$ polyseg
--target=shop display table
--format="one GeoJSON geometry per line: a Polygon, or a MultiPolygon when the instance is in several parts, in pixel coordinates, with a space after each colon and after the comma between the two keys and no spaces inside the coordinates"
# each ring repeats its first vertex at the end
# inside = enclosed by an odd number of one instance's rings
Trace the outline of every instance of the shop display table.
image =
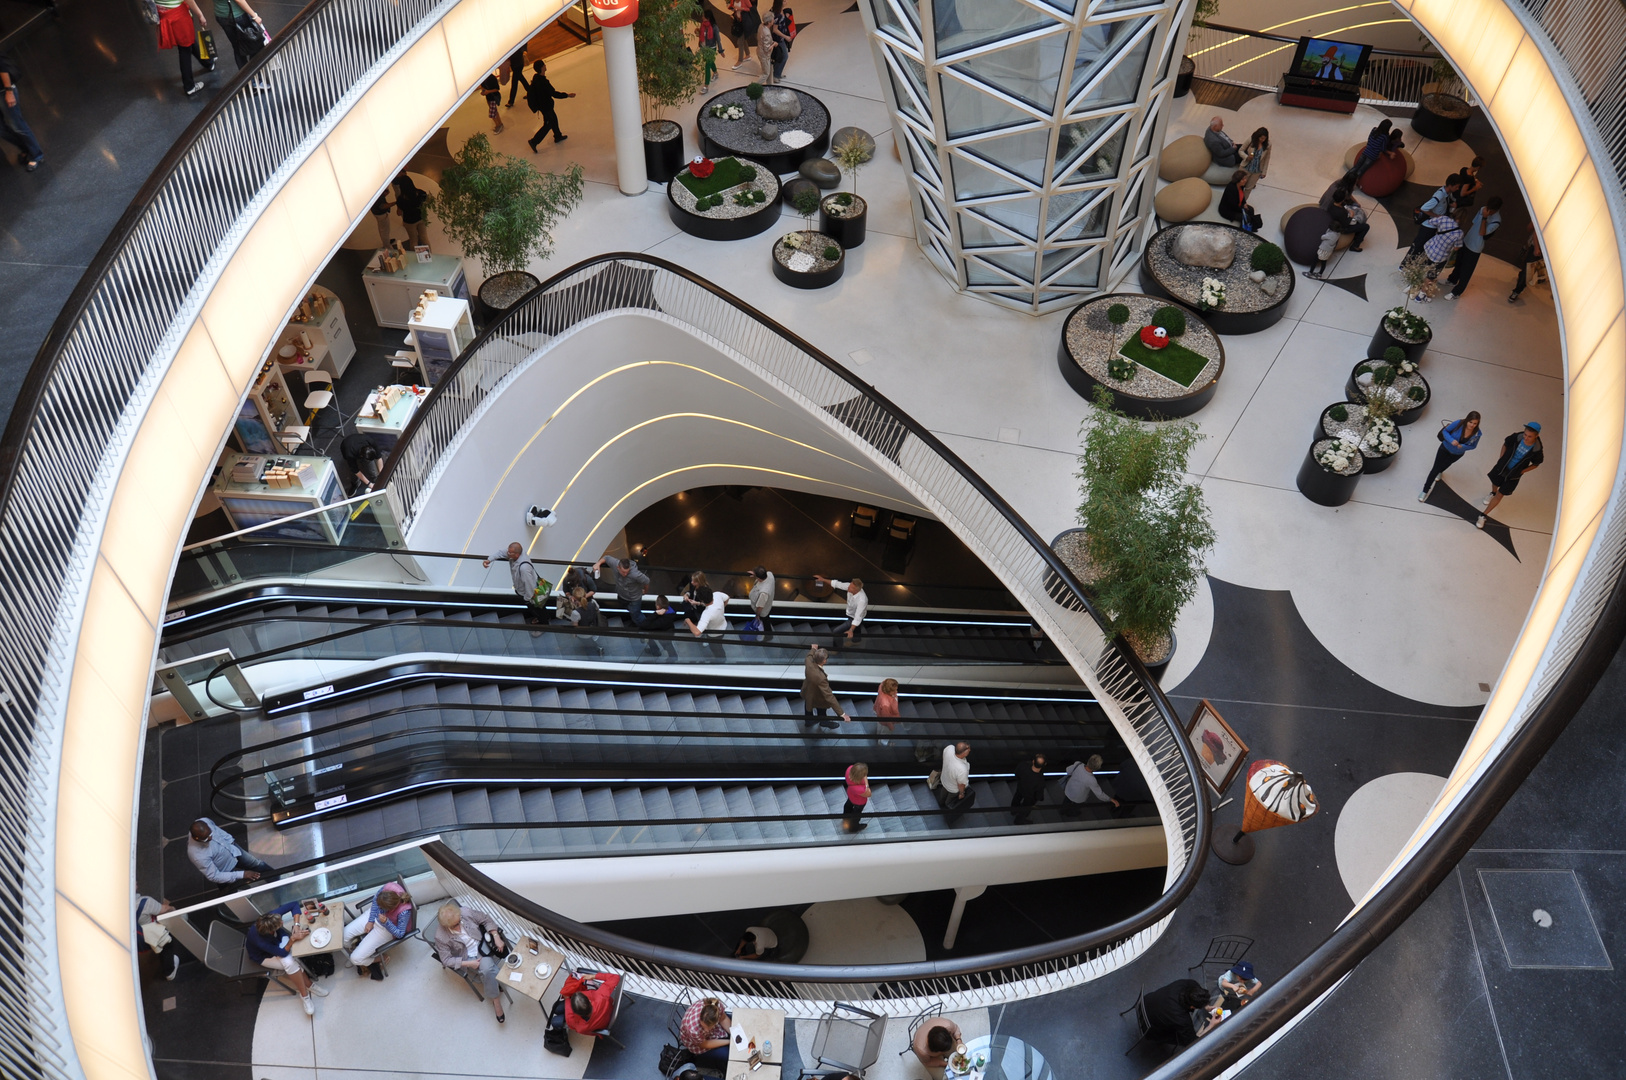
{"type": "Polygon", "coordinates": [[[422,402],[429,392],[425,386],[390,386],[377,389],[370,393],[355,421],[355,431],[368,436],[383,449],[390,446],[402,435],[422,402]]]}
{"type": "Polygon", "coordinates": [[[420,262],[409,252],[400,271],[391,273],[380,269],[376,255],[362,275],[378,326],[408,329],[411,313],[425,289],[435,289],[444,297],[456,297],[467,301],[469,293],[460,258],[448,255],[431,255],[429,262],[420,262]]]}
{"type": "Polygon", "coordinates": [[[263,525],[256,537],[340,543],[349,521],[348,508],[340,506],[323,512],[307,513],[343,501],[344,495],[336,467],[329,457],[226,453],[211,486],[235,531],[263,525]],[[286,485],[261,479],[269,469],[291,469],[292,477],[286,485]]]}

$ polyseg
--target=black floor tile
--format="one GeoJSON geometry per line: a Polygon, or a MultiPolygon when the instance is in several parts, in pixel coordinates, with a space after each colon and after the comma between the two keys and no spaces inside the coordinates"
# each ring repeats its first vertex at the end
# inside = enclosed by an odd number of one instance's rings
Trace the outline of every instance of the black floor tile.
{"type": "Polygon", "coordinates": [[[200,817],[212,816],[207,804],[208,789],[201,776],[192,776],[165,783],[163,791],[162,822],[162,832],[165,839],[179,842],[185,839],[193,822],[200,817]]]}
{"type": "Polygon", "coordinates": [[[246,1066],[251,1060],[254,1024],[266,984],[263,978],[228,984],[197,962],[184,963],[175,981],[147,981],[142,986],[146,1025],[155,1064],[164,1059],[175,1071],[159,1067],[159,1075],[183,1078],[235,1075],[221,1070],[230,1065],[246,1066]],[[175,1006],[167,1011],[163,1008],[165,998],[174,998],[175,1006]]]}

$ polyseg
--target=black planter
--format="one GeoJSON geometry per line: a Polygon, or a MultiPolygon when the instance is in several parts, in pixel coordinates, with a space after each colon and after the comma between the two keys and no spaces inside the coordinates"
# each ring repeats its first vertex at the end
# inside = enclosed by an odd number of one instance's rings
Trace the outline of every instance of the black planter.
{"type": "Polygon", "coordinates": [[[1297,485],[1302,494],[1313,502],[1326,506],[1339,506],[1350,501],[1363,472],[1345,476],[1326,470],[1314,457],[1314,443],[1312,443],[1298,472],[1297,485]]]}
{"type": "Polygon", "coordinates": [[[1421,137],[1440,142],[1453,142],[1461,139],[1471,118],[1471,112],[1463,99],[1448,94],[1425,94],[1412,117],[1412,127],[1421,137]],[[1442,115],[1429,107],[1431,100],[1442,100],[1452,102],[1460,106],[1464,111],[1462,117],[1442,115]]]}
{"type": "Polygon", "coordinates": [[[794,173],[804,161],[824,156],[829,147],[830,135],[829,110],[821,101],[801,90],[794,91],[801,100],[805,114],[810,105],[820,110],[824,119],[822,127],[813,133],[813,141],[803,147],[777,149],[749,136],[749,131],[763,123],[755,116],[755,103],[744,99],[743,94],[737,89],[722,92],[707,100],[701,107],[697,123],[700,133],[700,148],[705,155],[713,158],[730,155],[755,160],[779,175],[794,173]],[[724,102],[725,98],[745,109],[747,115],[743,121],[719,122],[709,116],[710,106],[724,102]]]}
{"type": "Polygon", "coordinates": [[[848,217],[833,217],[825,211],[825,204],[834,196],[827,196],[820,201],[819,231],[833,238],[845,252],[862,245],[866,237],[867,203],[855,196],[855,200],[863,204],[858,214],[848,217]]]}
{"type": "Polygon", "coordinates": [[[525,271],[506,271],[488,277],[476,292],[474,305],[475,313],[480,319],[482,326],[489,325],[504,314],[520,297],[540,285],[539,279],[525,271]],[[494,303],[491,297],[500,290],[506,292],[512,298],[505,302],[494,303]]]}
{"type": "Polygon", "coordinates": [[[780,281],[792,287],[802,289],[817,289],[827,287],[841,278],[845,268],[845,251],[838,257],[834,265],[822,270],[807,272],[798,272],[784,265],[771,251],[770,258],[774,275],[780,281]]]}
{"type": "Polygon", "coordinates": [[[1386,329],[1386,319],[1380,319],[1380,323],[1369,344],[1368,351],[1368,358],[1381,359],[1388,348],[1398,346],[1406,355],[1407,359],[1419,365],[1432,339],[1432,327],[1423,341],[1414,343],[1400,340],[1386,329]]]}
{"type": "MultiPolygon", "coordinates": [[[[1425,377],[1419,371],[1413,374],[1422,383],[1428,394],[1422,403],[1412,408],[1404,409],[1393,417],[1398,426],[1404,426],[1414,423],[1427,408],[1428,403],[1432,400],[1432,389],[1425,377]]],[[[1350,375],[1346,383],[1346,397],[1352,401],[1364,401],[1365,396],[1356,381],[1357,370],[1370,360],[1359,362],[1352,367],[1350,375]]]]}
{"type": "MultiPolygon", "coordinates": [[[[1394,453],[1379,457],[1365,457],[1362,474],[1372,474],[1387,470],[1399,456],[1399,447],[1394,453]]],[[[1395,433],[1397,445],[1403,448],[1403,435],[1398,426],[1399,422],[1397,418],[1397,429],[1395,433]]]]}
{"type": "Polygon", "coordinates": [[[682,131],[680,126],[670,121],[654,121],[643,125],[646,176],[651,182],[668,183],[685,167],[685,161],[682,131]],[[652,131],[675,131],[672,137],[664,139],[651,138],[652,131]]]}
{"type": "MultiPolygon", "coordinates": [[[[1229,312],[1220,308],[1200,312],[1202,319],[1218,334],[1247,334],[1259,332],[1282,320],[1295,287],[1296,275],[1289,273],[1284,276],[1288,286],[1270,307],[1255,312],[1229,312]]],[[[1187,307],[1196,307],[1190,301],[1173,293],[1159,282],[1149,266],[1147,258],[1143,252],[1138,273],[1142,291],[1151,295],[1168,299],[1187,307]]],[[[1171,225],[1158,231],[1146,244],[1149,251],[1163,233],[1191,224],[1232,229],[1236,232],[1247,235],[1240,227],[1221,222],[1204,221],[1171,225]]]]}
{"type": "Polygon", "coordinates": [[[767,197],[752,213],[732,218],[715,218],[688,210],[678,204],[672,190],[680,182],[675,178],[667,184],[668,213],[671,219],[682,231],[700,238],[715,241],[730,241],[754,236],[773,228],[780,219],[781,211],[777,190],[769,190],[778,184],[774,177],[763,177],[762,182],[767,197]]]}
{"type": "Polygon", "coordinates": [[[1195,64],[1190,57],[1182,56],[1178,69],[1173,95],[1176,98],[1184,97],[1189,93],[1194,74],[1195,64]]]}
{"type": "Polygon", "coordinates": [[[1170,636],[1170,646],[1168,654],[1159,662],[1154,664],[1141,661],[1154,681],[1161,683],[1162,678],[1167,669],[1178,646],[1177,637],[1171,629],[1170,636]]]}
{"type": "MultiPolygon", "coordinates": [[[[1148,420],[1163,420],[1189,416],[1203,408],[1213,398],[1225,366],[1223,343],[1216,340],[1220,348],[1220,367],[1211,380],[1183,395],[1170,398],[1145,398],[1127,393],[1114,385],[1102,382],[1089,372],[1070,351],[1068,344],[1068,329],[1075,315],[1092,304],[1109,302],[1115,297],[1127,294],[1118,293],[1093,298],[1075,307],[1063,324],[1058,349],[1058,366],[1065,380],[1084,400],[1093,401],[1097,387],[1104,389],[1111,395],[1113,407],[1129,415],[1148,420]]],[[[1191,321],[1206,322],[1202,316],[1192,313],[1188,317],[1188,326],[1191,321]]]]}

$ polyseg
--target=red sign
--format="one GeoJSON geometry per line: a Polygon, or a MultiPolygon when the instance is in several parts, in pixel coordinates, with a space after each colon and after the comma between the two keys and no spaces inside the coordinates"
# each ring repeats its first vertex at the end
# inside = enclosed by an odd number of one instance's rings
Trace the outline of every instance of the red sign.
{"type": "Polygon", "coordinates": [[[638,0],[590,0],[589,5],[593,14],[602,27],[617,27],[630,25],[636,20],[638,13],[638,0]]]}

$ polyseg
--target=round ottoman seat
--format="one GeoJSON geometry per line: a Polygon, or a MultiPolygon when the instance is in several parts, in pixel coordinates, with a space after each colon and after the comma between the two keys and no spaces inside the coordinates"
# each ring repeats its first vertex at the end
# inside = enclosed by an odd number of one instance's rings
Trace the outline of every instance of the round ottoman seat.
{"type": "Polygon", "coordinates": [[[1175,140],[1164,147],[1159,160],[1159,177],[1166,181],[1177,181],[1188,178],[1201,177],[1212,162],[1212,157],[1202,138],[1193,134],[1175,140]]]}
{"type": "Polygon", "coordinates": [[[1409,155],[1402,151],[1398,154],[1386,153],[1364,171],[1359,180],[1359,190],[1372,197],[1380,198],[1394,193],[1407,178],[1409,168],[1414,167],[1409,155]]]}
{"type": "Polygon", "coordinates": [[[1213,198],[1212,187],[1200,176],[1192,176],[1170,183],[1154,196],[1154,209],[1157,216],[1164,221],[1172,224],[1188,221],[1207,210],[1213,198]]]}
{"type": "MultiPolygon", "coordinates": [[[[1316,253],[1322,236],[1332,224],[1331,216],[1312,202],[1291,208],[1283,215],[1281,226],[1284,239],[1282,247],[1291,261],[1307,266],[1312,266],[1317,262],[1316,253]]],[[[1353,234],[1340,234],[1334,250],[1343,250],[1353,243],[1353,234]]]]}

